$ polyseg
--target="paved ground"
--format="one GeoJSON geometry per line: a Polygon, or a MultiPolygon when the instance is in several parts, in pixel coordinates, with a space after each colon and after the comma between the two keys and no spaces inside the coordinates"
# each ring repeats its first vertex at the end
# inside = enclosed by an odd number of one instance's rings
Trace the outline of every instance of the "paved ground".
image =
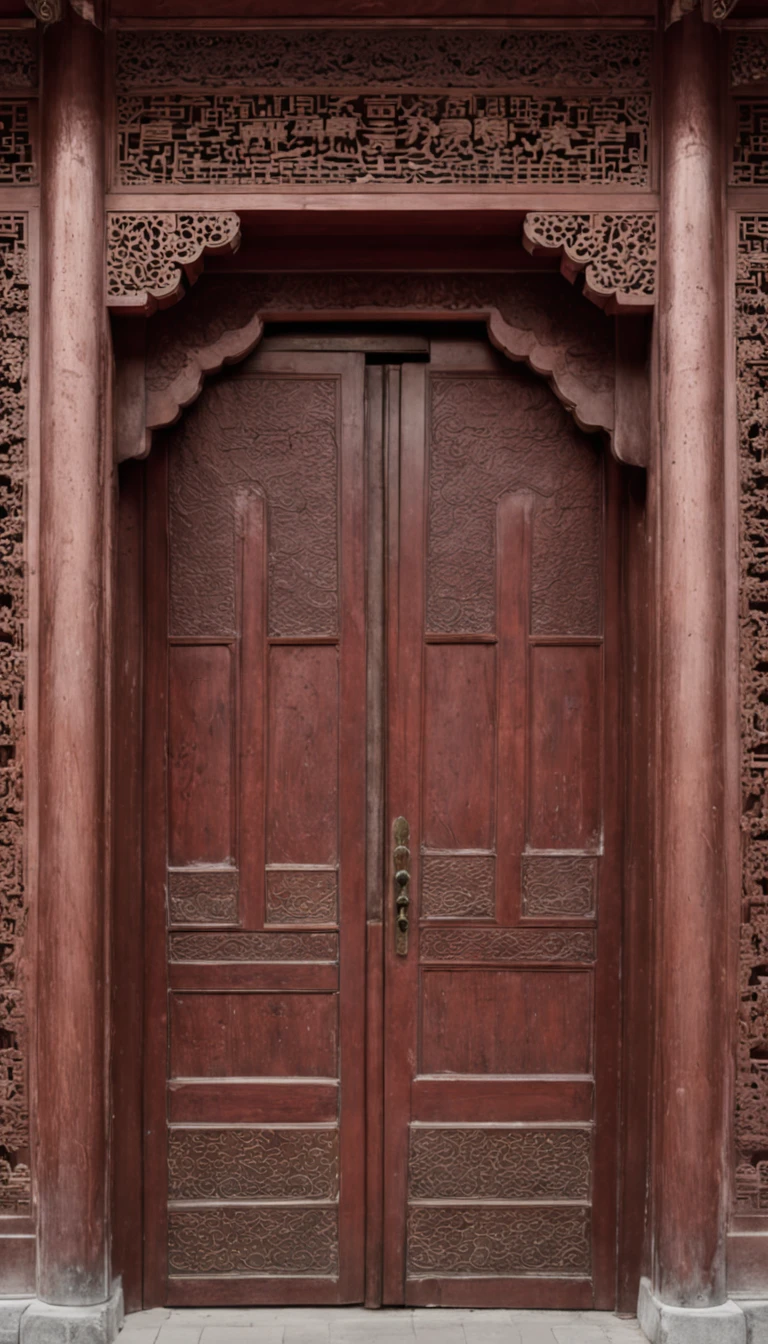
{"type": "Polygon", "coordinates": [[[635,1320],[626,1320],[604,1312],[479,1311],[426,1309],[366,1311],[353,1307],[349,1308],[219,1309],[156,1309],[127,1316],[118,1344],[643,1344],[644,1338],[635,1320]]]}

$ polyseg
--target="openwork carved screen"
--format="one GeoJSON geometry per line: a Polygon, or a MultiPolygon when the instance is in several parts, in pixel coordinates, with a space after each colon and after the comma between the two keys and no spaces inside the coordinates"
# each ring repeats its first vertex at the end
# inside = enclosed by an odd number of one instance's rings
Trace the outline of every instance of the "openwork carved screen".
{"type": "Polygon", "coordinates": [[[736,1206],[746,1212],[768,1211],[768,913],[768,678],[764,669],[768,658],[768,581],[765,561],[768,550],[768,493],[765,482],[768,471],[768,343],[768,216],[749,214],[739,218],[736,300],[736,324],[741,486],[741,710],[743,810],[743,870],[740,975],[740,1015],[737,1064],[735,1133],[736,1139],[736,1206]]]}
{"type": "Polygon", "coordinates": [[[37,85],[36,36],[34,32],[7,32],[0,32],[0,186],[27,186],[37,183],[34,128],[36,106],[35,101],[18,95],[25,93],[33,93],[37,85]]]}
{"type": "Polygon", "coordinates": [[[29,1208],[30,1190],[26,1039],[26,1022],[21,971],[22,949],[27,915],[24,876],[24,846],[23,759],[25,652],[24,502],[25,498],[28,332],[27,216],[23,214],[0,215],[0,273],[4,297],[0,313],[0,342],[3,354],[0,387],[0,549],[3,563],[0,585],[0,884],[0,1212],[23,1212],[29,1208]]]}
{"type": "Polygon", "coordinates": [[[118,37],[117,178],[122,186],[210,185],[309,186],[314,184],[487,185],[502,183],[650,186],[648,140],[650,110],[650,42],[647,34],[586,34],[408,31],[308,32],[227,33],[123,33],[118,37]]]}

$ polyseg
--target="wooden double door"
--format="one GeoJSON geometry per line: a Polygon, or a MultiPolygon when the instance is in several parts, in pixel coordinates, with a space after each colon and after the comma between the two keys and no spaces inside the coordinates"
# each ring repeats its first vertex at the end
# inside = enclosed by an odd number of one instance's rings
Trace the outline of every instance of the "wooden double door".
{"type": "Polygon", "coordinates": [[[614,1303],[619,919],[615,508],[602,446],[580,432],[546,384],[525,368],[505,362],[482,339],[351,333],[271,337],[248,362],[219,376],[155,450],[148,471],[145,711],[146,921],[145,1300],[175,1304],[384,1303],[608,1307],[614,1303]]]}

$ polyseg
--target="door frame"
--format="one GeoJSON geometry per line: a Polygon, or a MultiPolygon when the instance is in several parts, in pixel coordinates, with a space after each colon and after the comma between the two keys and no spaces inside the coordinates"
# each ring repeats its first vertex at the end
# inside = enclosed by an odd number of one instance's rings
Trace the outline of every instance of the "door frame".
{"type": "MultiPolygon", "coordinates": [[[[112,1230],[115,1273],[122,1273],[127,1306],[134,1309],[142,1305],[143,1214],[140,1176],[143,1150],[143,911],[134,894],[143,887],[143,659],[145,463],[127,460],[120,469],[112,533],[114,656],[112,694],[112,1088],[112,1230]]],[[[622,768],[623,873],[619,1124],[617,1309],[634,1311],[639,1279],[647,1267],[646,1220],[647,1208],[651,1039],[651,908],[652,846],[650,797],[651,659],[653,631],[651,531],[644,470],[611,463],[608,474],[620,498],[619,593],[620,697],[618,753],[622,768]]],[[[360,320],[419,322],[439,320],[488,320],[494,345],[500,345],[485,307],[476,312],[430,307],[406,312],[386,300],[376,303],[374,293],[364,312],[334,306],[279,312],[281,321],[342,322],[349,326],[360,320]]],[[[138,379],[136,353],[144,341],[144,323],[134,319],[115,323],[117,421],[136,423],[147,400],[146,365],[138,379]]],[[[637,398],[637,319],[618,317],[615,380],[618,399],[621,386],[631,384],[631,397],[637,398]],[[622,349],[632,351],[623,363],[622,349]]],[[[378,979],[383,973],[381,934],[368,928],[368,1008],[381,1001],[378,979]]],[[[380,1305],[381,1283],[375,1253],[368,1258],[366,1306],[380,1305]]],[[[367,1053],[368,1087],[383,1077],[383,1062],[376,1050],[367,1053]]],[[[383,1044],[383,1022],[372,1019],[371,1030],[383,1044]]],[[[368,1170],[369,1189],[382,1181],[382,1173],[368,1170]]],[[[367,1231],[374,1246],[376,1239],[373,1209],[367,1231]]],[[[583,299],[586,319],[591,306],[583,299]]]]}

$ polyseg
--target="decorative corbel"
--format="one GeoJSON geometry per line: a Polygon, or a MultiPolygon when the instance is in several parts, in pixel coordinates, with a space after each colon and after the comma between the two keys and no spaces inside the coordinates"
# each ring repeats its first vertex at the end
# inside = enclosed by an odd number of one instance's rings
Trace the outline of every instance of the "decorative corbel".
{"type": "Polygon", "coordinates": [[[533,255],[561,255],[561,271],[572,283],[583,271],[585,296],[609,313],[627,313],[641,314],[652,311],[655,302],[657,246],[656,214],[652,213],[589,213],[531,212],[526,215],[523,228],[523,245],[533,255]]]}
{"type": "Polygon", "coordinates": [[[669,27],[700,6],[704,21],[719,24],[725,20],[736,5],[737,0],[666,0],[666,19],[665,26],[669,27]]]}
{"type": "MultiPolygon", "coordinates": [[[[46,25],[60,21],[64,16],[67,0],[26,0],[27,6],[39,21],[46,25]]],[[[92,24],[99,29],[103,28],[103,0],[68,0],[71,10],[85,21],[92,24]]]]}
{"type": "Polygon", "coordinates": [[[236,212],[185,212],[107,212],[107,304],[112,313],[145,316],[176,303],[185,293],[184,276],[188,284],[193,284],[202,270],[204,256],[234,253],[240,244],[240,221],[236,212]]]}

